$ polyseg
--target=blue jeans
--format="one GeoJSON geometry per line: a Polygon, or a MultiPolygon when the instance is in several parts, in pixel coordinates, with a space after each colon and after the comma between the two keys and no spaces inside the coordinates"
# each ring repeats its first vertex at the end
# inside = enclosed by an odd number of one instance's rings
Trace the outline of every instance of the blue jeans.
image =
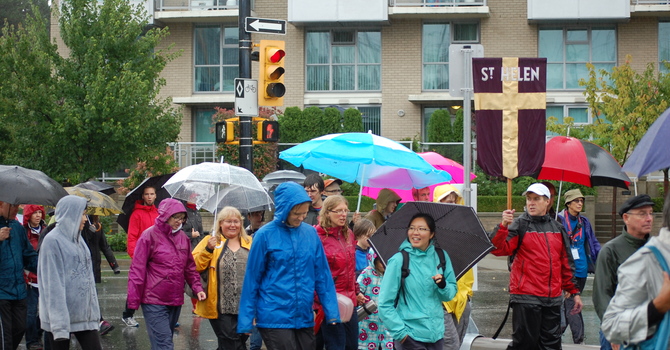
{"type": "Polygon", "coordinates": [[[250,338],[250,350],[260,350],[262,346],[262,338],[259,331],[257,327],[253,326],[250,338]]]}
{"type": "Polygon", "coordinates": [[[174,349],[173,336],[176,323],[178,322],[181,306],[173,306],[146,304],[142,304],[142,309],[152,350],[161,350],[174,349]]]}
{"type": "Polygon", "coordinates": [[[338,323],[334,325],[328,323],[324,321],[321,327],[321,331],[325,348],[327,350],[358,350],[358,339],[359,333],[357,311],[354,308],[352,318],[347,323],[338,323]]]}
{"type": "Polygon", "coordinates": [[[38,311],[39,289],[28,285],[27,291],[28,295],[26,300],[27,304],[26,330],[25,334],[26,344],[26,348],[33,344],[37,344],[42,336],[43,332],[41,329],[40,321],[38,311]]]}
{"type": "Polygon", "coordinates": [[[612,350],[611,344],[610,343],[605,337],[601,329],[599,332],[599,338],[601,347],[599,348],[602,350],[612,350]]]}

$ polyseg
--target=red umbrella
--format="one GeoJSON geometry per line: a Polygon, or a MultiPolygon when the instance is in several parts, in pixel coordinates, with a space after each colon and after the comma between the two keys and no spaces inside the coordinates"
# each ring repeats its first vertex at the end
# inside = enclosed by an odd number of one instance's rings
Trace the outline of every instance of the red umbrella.
{"type": "Polygon", "coordinates": [[[591,187],[598,186],[613,186],[627,189],[631,179],[621,170],[621,167],[611,154],[599,146],[590,142],[571,137],[557,136],[548,141],[545,148],[545,159],[537,179],[541,179],[571,182],[591,187]]]}
{"type": "MultiPolygon", "coordinates": [[[[435,184],[430,186],[431,194],[436,186],[443,184],[460,184],[464,183],[464,167],[459,163],[434,152],[424,152],[422,153],[418,153],[421,157],[438,170],[443,170],[447,172],[452,176],[452,180],[448,182],[435,184]]],[[[393,189],[401,198],[401,202],[406,202],[413,201],[411,190],[399,190],[393,189]]],[[[369,197],[376,199],[381,188],[369,187],[364,187],[362,194],[369,197]]],[[[472,172],[469,180],[473,180],[477,176],[472,172]]]]}

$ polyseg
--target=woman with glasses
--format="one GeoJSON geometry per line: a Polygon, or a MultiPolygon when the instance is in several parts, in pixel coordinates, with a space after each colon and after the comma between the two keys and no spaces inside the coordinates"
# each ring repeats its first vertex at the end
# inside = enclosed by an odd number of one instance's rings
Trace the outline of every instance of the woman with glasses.
{"type": "MultiPolygon", "coordinates": [[[[360,292],[356,282],[355,263],[356,240],[352,231],[348,228],[347,217],[349,212],[347,199],[340,195],[326,197],[319,215],[320,224],[315,227],[321,240],[335,285],[336,292],[352,300],[353,305],[357,305],[359,297],[363,303],[365,298],[360,292]]],[[[354,309],[348,322],[335,324],[323,322],[321,326],[321,331],[324,345],[326,350],[354,350],[358,348],[358,338],[359,332],[357,314],[354,309]]],[[[342,319],[347,319],[349,315],[340,315],[342,319]]]]}
{"type": "Polygon", "coordinates": [[[209,320],[218,340],[218,349],[242,350],[246,349],[247,335],[237,333],[239,305],[249,252],[252,240],[243,227],[243,218],[240,212],[234,207],[228,206],[219,211],[216,221],[216,234],[207,239],[203,239],[193,251],[197,272],[208,271],[207,299],[197,302],[195,313],[200,316],[209,320]]]}
{"type": "Polygon", "coordinates": [[[206,296],[201,284],[190,249],[190,242],[181,229],[187,217],[186,209],[180,201],[169,198],[161,201],[158,210],[159,214],[153,225],[143,232],[138,240],[129,272],[128,291],[128,308],[135,310],[141,305],[145,319],[152,350],[174,349],[173,335],[184,300],[184,287],[185,281],[197,295],[199,300],[204,300],[206,296]]]}
{"type": "Polygon", "coordinates": [[[443,336],[445,328],[442,309],[442,302],[450,301],[457,293],[457,285],[453,269],[448,254],[444,252],[444,267],[433,242],[436,226],[433,218],[429,214],[417,213],[409,221],[407,239],[400,245],[399,250],[404,253],[398,253],[389,259],[381,285],[378,310],[385,327],[390,331],[396,350],[412,349],[443,350],[443,336]],[[406,258],[408,270],[403,274],[403,263],[406,258]]]}
{"type": "MultiPolygon", "coordinates": [[[[570,239],[570,246],[575,266],[575,270],[574,274],[577,281],[577,287],[581,293],[585,286],[588,273],[594,273],[596,259],[601,247],[595,235],[589,220],[584,216],[580,214],[583,209],[585,197],[578,188],[567,191],[564,195],[566,209],[558,213],[558,215],[564,226],[570,239]]],[[[574,296],[567,296],[564,300],[563,310],[567,323],[561,326],[564,333],[569,324],[574,344],[579,344],[584,342],[584,324],[582,313],[572,313],[574,302],[574,296]]]]}

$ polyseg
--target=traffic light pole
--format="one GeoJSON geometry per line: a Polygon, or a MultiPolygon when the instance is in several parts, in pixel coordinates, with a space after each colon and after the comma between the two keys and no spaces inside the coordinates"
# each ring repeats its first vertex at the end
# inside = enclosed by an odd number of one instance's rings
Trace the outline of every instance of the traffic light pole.
{"type": "MultiPolygon", "coordinates": [[[[245,18],[251,17],[251,0],[239,0],[239,7],[238,23],[239,29],[239,78],[251,79],[251,57],[252,47],[251,34],[246,32],[245,27],[245,18]]],[[[252,172],[253,172],[253,150],[252,127],[252,117],[248,116],[240,116],[239,161],[240,166],[252,172]]]]}

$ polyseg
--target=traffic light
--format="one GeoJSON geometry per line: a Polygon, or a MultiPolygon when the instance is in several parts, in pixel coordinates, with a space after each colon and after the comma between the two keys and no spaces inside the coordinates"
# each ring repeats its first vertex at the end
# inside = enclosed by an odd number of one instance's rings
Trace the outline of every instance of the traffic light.
{"type": "Polygon", "coordinates": [[[284,83],[284,76],[285,70],[284,66],[285,46],[285,41],[269,40],[261,40],[259,52],[259,88],[258,101],[260,106],[283,106],[283,97],[286,91],[284,83]]]}
{"type": "Polygon", "coordinates": [[[227,143],[235,140],[235,138],[233,121],[224,121],[222,122],[217,122],[215,126],[216,138],[216,143],[227,143]]]}
{"type": "Polygon", "coordinates": [[[272,142],[279,142],[279,123],[276,121],[268,121],[266,120],[261,122],[257,123],[257,137],[259,141],[272,142]]]}

